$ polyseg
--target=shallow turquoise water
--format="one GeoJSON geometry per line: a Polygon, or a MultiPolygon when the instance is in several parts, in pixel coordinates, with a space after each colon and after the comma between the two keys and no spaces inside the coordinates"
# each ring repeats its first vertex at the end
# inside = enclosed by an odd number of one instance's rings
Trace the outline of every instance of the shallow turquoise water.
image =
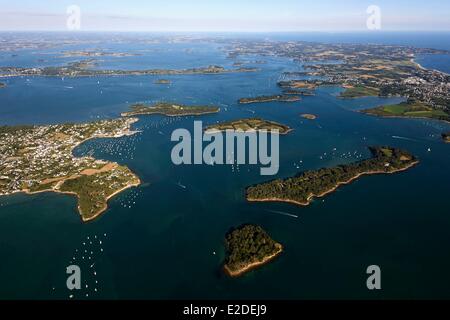
{"type": "MultiPolygon", "coordinates": [[[[135,126],[143,131],[139,135],[117,139],[90,140],[75,150],[76,155],[92,153],[95,157],[127,164],[145,182],[142,186],[122,193],[110,201],[109,210],[96,221],[86,224],[80,223],[74,198],[50,193],[30,196],[18,195],[0,198],[0,298],[67,298],[72,294],[77,298],[139,298],[162,299],[197,298],[307,298],[450,298],[448,287],[450,262],[448,251],[450,219],[448,214],[449,146],[441,142],[440,134],[450,126],[436,121],[399,119],[381,119],[353,112],[361,108],[400,101],[396,99],[365,98],[354,100],[337,99],[338,88],[319,88],[317,95],[296,103],[271,103],[240,106],[235,102],[241,97],[279,92],[276,83],[282,71],[301,70],[301,66],[282,59],[263,57],[267,62],[258,73],[164,77],[173,80],[170,86],[154,85],[155,77],[126,77],[69,79],[49,78],[8,78],[8,89],[0,91],[1,124],[35,123],[40,124],[116,117],[131,102],[168,100],[183,103],[221,105],[221,113],[197,118],[167,118],[159,116],[143,116],[135,126]],[[393,175],[364,177],[307,207],[271,203],[249,204],[244,201],[244,187],[272,178],[260,176],[258,166],[174,166],[170,160],[170,133],[177,128],[192,129],[194,119],[205,122],[256,116],[290,125],[295,131],[280,138],[280,177],[290,176],[300,171],[354,161],[369,156],[367,145],[386,144],[407,149],[420,158],[421,164],[408,171],[393,175]],[[219,271],[224,258],[223,239],[228,229],[243,223],[260,223],[273,237],[285,246],[286,252],[272,263],[238,279],[229,279],[219,271]],[[71,293],[65,288],[65,267],[72,263],[78,263],[82,269],[83,291],[71,293]],[[374,293],[366,290],[366,267],[373,263],[382,268],[382,291],[374,293]],[[303,113],[317,114],[318,120],[307,121],[298,116],[303,113]],[[298,219],[272,213],[278,211],[299,215],[298,219]]],[[[232,61],[208,45],[198,48],[200,65],[216,64],[230,66],[232,61]]],[[[195,59],[185,57],[183,48],[173,51],[174,67],[196,67],[195,59]]],[[[122,59],[125,66],[134,67],[134,57],[122,59]]]]}

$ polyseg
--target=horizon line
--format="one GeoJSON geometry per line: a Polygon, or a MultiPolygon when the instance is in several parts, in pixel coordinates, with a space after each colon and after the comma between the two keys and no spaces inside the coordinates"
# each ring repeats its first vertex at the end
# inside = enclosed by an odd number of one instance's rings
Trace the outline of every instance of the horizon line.
{"type": "Polygon", "coordinates": [[[140,33],[368,33],[377,34],[389,32],[401,32],[405,33],[422,32],[450,32],[450,29],[438,29],[434,30],[430,29],[413,29],[409,30],[401,29],[393,29],[375,30],[359,29],[337,30],[280,30],[275,31],[269,30],[217,30],[213,31],[205,30],[131,30],[95,29],[68,30],[60,29],[44,29],[40,30],[32,29],[0,29],[0,32],[50,32],[73,33],[105,32],[106,33],[133,33],[131,32],[140,33]]]}

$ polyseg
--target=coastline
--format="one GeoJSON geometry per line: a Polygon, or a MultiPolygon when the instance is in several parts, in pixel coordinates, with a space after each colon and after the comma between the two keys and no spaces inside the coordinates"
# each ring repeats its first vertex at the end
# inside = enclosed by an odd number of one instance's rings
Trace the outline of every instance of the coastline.
{"type": "MultiPolygon", "coordinates": [[[[0,196],[7,196],[15,194],[23,193],[27,195],[32,195],[49,192],[53,192],[57,193],[62,194],[72,195],[77,197],[77,201],[79,201],[79,195],[75,192],[61,191],[57,188],[67,180],[76,179],[83,175],[79,173],[66,177],[61,177],[61,180],[58,180],[54,188],[45,189],[32,192],[28,189],[17,190],[10,193],[0,194],[0,196]]],[[[92,220],[96,218],[108,209],[108,205],[107,204],[108,200],[123,191],[129,188],[141,185],[141,180],[135,173],[130,170],[133,175],[135,180],[128,183],[122,188],[113,192],[113,193],[106,197],[104,206],[92,216],[88,218],[85,218],[81,209],[79,205],[77,206],[78,212],[83,222],[87,222],[92,220]]],[[[78,158],[73,156],[73,150],[80,145],[85,142],[92,139],[111,138],[118,138],[126,136],[130,136],[135,134],[140,131],[131,131],[131,125],[139,121],[139,119],[135,117],[136,118],[128,118],[129,120],[128,126],[124,130],[121,134],[110,134],[94,135],[78,142],[74,144],[69,153],[74,158],[78,158]]],[[[113,164],[120,166],[117,162],[111,162],[107,161],[107,164],[113,164]]],[[[124,166],[128,169],[128,167],[124,166]]]]}
{"type": "Polygon", "coordinates": [[[450,75],[449,73],[439,70],[435,69],[428,69],[424,67],[414,59],[418,58],[416,57],[412,58],[409,60],[419,68],[419,69],[424,70],[430,70],[434,71],[448,75],[450,75]]]}
{"type": "Polygon", "coordinates": [[[321,198],[337,190],[340,186],[347,185],[351,183],[362,176],[366,175],[383,174],[392,174],[400,172],[405,171],[413,167],[419,163],[419,160],[411,163],[407,166],[403,168],[388,172],[378,170],[372,171],[362,172],[346,181],[338,182],[334,187],[319,194],[310,194],[305,202],[290,199],[276,198],[278,197],[270,198],[264,198],[258,199],[246,197],[247,202],[282,202],[295,204],[301,206],[306,206],[310,205],[315,198],[321,198]]]}
{"type": "Polygon", "coordinates": [[[278,249],[276,252],[269,256],[264,257],[262,261],[256,261],[246,265],[242,267],[235,271],[230,270],[227,264],[225,264],[223,268],[225,273],[229,276],[234,278],[237,277],[241,276],[246,273],[257,268],[262,266],[270,262],[283,252],[283,246],[279,243],[276,244],[276,245],[278,249]]]}

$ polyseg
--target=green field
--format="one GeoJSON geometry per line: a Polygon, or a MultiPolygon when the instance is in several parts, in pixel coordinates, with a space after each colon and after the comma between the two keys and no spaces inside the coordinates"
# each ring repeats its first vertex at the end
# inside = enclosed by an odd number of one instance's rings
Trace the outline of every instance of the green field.
{"type": "Polygon", "coordinates": [[[352,88],[348,88],[343,92],[340,95],[341,98],[354,98],[370,96],[378,96],[379,92],[379,89],[374,88],[370,87],[360,86],[356,86],[352,88]]]}
{"type": "Polygon", "coordinates": [[[381,106],[376,108],[368,109],[361,111],[364,113],[378,116],[393,117],[397,116],[402,117],[431,118],[441,120],[450,121],[450,115],[442,110],[434,109],[427,105],[423,103],[419,102],[402,102],[402,103],[394,105],[381,106]]]}

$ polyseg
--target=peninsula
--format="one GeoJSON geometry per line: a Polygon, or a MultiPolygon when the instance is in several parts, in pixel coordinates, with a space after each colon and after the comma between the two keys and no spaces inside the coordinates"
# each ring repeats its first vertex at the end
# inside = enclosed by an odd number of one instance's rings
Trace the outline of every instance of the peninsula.
{"type": "Polygon", "coordinates": [[[255,202],[286,202],[304,206],[309,205],[314,197],[322,197],[332,192],[342,185],[348,184],[364,175],[393,173],[409,169],[419,162],[414,156],[405,151],[396,148],[388,147],[370,147],[372,158],[353,163],[338,166],[330,168],[324,168],[316,170],[303,172],[293,177],[285,179],[277,179],[269,182],[251,186],[246,189],[246,197],[248,201],[255,202]]]}
{"type": "Polygon", "coordinates": [[[245,225],[233,230],[227,234],[225,240],[226,244],[227,256],[224,268],[225,273],[232,277],[238,277],[251,270],[267,263],[271,261],[282,253],[283,249],[282,245],[274,241],[260,226],[254,225],[245,225]]]}
{"type": "Polygon", "coordinates": [[[231,121],[214,124],[209,126],[205,128],[205,132],[208,133],[220,131],[232,130],[251,131],[256,131],[265,130],[270,132],[277,129],[279,134],[285,134],[289,133],[292,129],[285,125],[276,122],[265,120],[258,118],[249,118],[247,119],[242,119],[231,121]]]}
{"type": "Polygon", "coordinates": [[[261,96],[250,98],[242,98],[237,101],[241,104],[260,103],[277,101],[280,102],[292,102],[299,101],[302,99],[298,96],[290,95],[273,95],[269,96],[261,96]]]}
{"type": "Polygon", "coordinates": [[[201,115],[220,112],[220,108],[216,107],[208,106],[188,106],[180,104],[176,104],[164,102],[160,102],[153,105],[135,104],[131,106],[131,111],[122,113],[121,116],[126,117],[141,115],[150,115],[159,114],[167,116],[180,116],[201,115]]]}
{"type": "Polygon", "coordinates": [[[79,51],[66,51],[62,52],[62,57],[66,58],[75,57],[125,57],[139,56],[143,55],[139,53],[115,52],[112,52],[100,50],[98,51],[81,50],[79,51]]]}
{"type": "Polygon", "coordinates": [[[0,195],[9,195],[14,193],[23,192],[31,194],[48,191],[75,195],[78,199],[78,210],[83,221],[88,221],[94,219],[107,209],[107,201],[113,196],[126,189],[140,184],[139,178],[128,168],[113,162],[98,160],[88,156],[82,157],[75,157],[72,153],[75,147],[87,140],[95,138],[115,138],[135,134],[129,127],[139,119],[133,118],[120,118],[113,120],[105,120],[96,122],[80,124],[67,124],[40,126],[30,126],[0,127],[0,195]]]}

